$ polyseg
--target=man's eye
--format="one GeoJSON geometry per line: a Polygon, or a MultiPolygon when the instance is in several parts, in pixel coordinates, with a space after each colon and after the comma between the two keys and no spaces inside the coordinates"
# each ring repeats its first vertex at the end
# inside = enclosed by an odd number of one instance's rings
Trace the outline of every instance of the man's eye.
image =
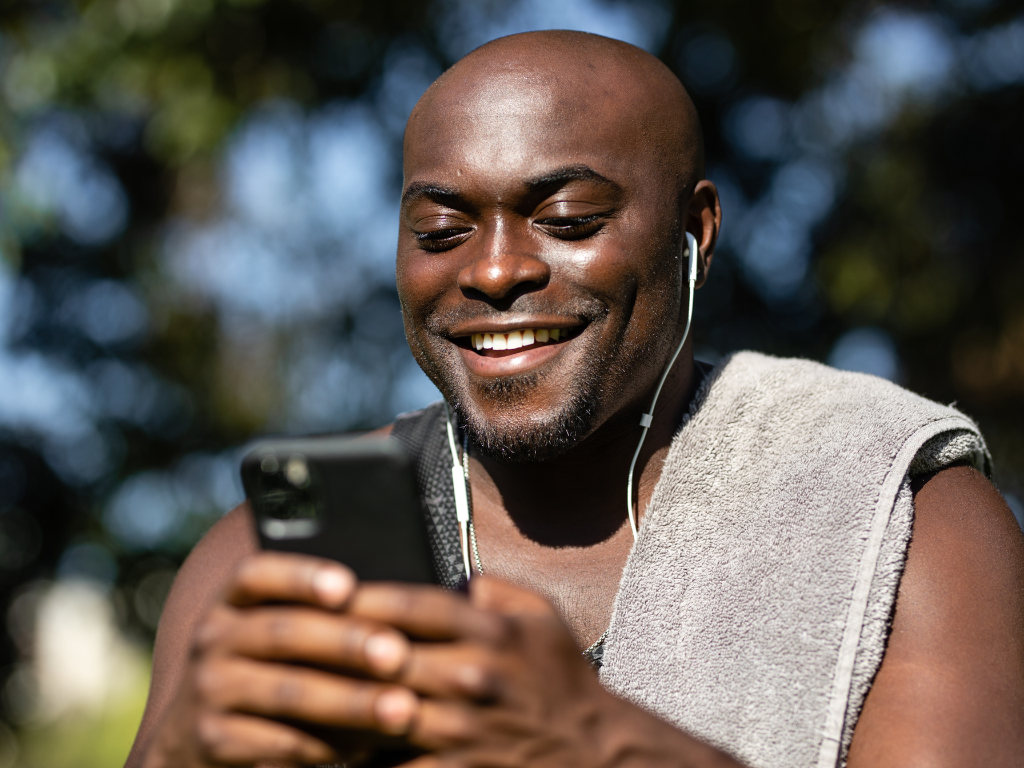
{"type": "Polygon", "coordinates": [[[415,233],[415,237],[421,248],[428,251],[441,251],[450,249],[462,243],[470,233],[470,229],[456,228],[448,228],[419,233],[415,233]]]}
{"type": "Polygon", "coordinates": [[[561,217],[547,218],[536,222],[537,226],[556,237],[567,240],[577,240],[586,238],[596,233],[605,225],[601,216],[595,214],[581,217],[561,217]]]}

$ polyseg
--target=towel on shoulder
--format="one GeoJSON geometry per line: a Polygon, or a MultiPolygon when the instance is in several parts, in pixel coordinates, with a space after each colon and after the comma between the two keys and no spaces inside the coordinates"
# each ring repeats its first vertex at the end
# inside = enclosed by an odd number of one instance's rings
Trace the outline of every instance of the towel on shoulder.
{"type": "Polygon", "coordinates": [[[937,404],[874,376],[838,371],[816,363],[741,352],[724,359],[707,377],[673,443],[621,581],[606,646],[601,679],[608,688],[758,768],[829,768],[843,762],[862,703],[883,656],[913,523],[910,477],[965,461],[990,475],[990,457],[976,424],[953,408],[937,404]]]}

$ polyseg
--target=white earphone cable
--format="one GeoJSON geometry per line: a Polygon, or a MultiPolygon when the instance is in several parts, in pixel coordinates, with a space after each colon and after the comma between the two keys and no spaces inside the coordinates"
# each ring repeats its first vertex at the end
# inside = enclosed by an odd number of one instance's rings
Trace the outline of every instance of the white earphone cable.
{"type": "Polygon", "coordinates": [[[688,256],[688,297],[687,320],[682,339],[665,369],[660,379],[648,411],[641,416],[640,423],[642,430],[640,439],[631,462],[628,476],[627,497],[628,516],[633,537],[635,542],[638,535],[638,529],[633,500],[633,480],[635,467],[648,431],[653,421],[653,414],[663,386],[686,342],[690,328],[692,319],[693,302],[697,268],[697,257],[698,251],[696,239],[690,232],[686,233],[688,256]]]}

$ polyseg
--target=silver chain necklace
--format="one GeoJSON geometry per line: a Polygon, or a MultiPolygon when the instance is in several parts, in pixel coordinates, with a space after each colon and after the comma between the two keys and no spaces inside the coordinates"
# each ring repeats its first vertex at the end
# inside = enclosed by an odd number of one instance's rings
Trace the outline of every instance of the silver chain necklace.
{"type": "MultiPolygon", "coordinates": [[[[479,548],[474,524],[469,468],[469,448],[468,433],[464,437],[462,459],[462,466],[469,504],[468,532],[474,561],[478,574],[483,575],[484,571],[479,552],[479,548]]],[[[593,662],[592,653],[601,646],[607,637],[609,631],[607,628],[597,640],[581,653],[584,656],[593,662]]]]}

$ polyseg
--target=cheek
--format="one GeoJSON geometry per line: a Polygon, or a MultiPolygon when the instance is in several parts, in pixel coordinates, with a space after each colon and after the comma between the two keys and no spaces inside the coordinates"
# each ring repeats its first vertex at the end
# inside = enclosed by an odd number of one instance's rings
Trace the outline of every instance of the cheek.
{"type": "Polygon", "coordinates": [[[679,311],[682,285],[680,267],[669,238],[644,237],[638,233],[626,228],[588,250],[576,253],[573,259],[566,261],[566,268],[573,281],[591,295],[601,300],[623,324],[633,324],[637,321],[663,323],[679,311]]]}
{"type": "Polygon", "coordinates": [[[448,274],[445,258],[430,254],[415,248],[399,248],[396,265],[396,285],[406,324],[407,332],[419,330],[422,326],[422,321],[439,302],[448,286],[456,284],[454,278],[448,274]]]}
{"type": "Polygon", "coordinates": [[[576,254],[574,258],[567,261],[569,270],[575,282],[594,295],[611,300],[618,300],[630,291],[637,281],[638,276],[628,250],[614,243],[607,243],[596,249],[576,254]]]}

